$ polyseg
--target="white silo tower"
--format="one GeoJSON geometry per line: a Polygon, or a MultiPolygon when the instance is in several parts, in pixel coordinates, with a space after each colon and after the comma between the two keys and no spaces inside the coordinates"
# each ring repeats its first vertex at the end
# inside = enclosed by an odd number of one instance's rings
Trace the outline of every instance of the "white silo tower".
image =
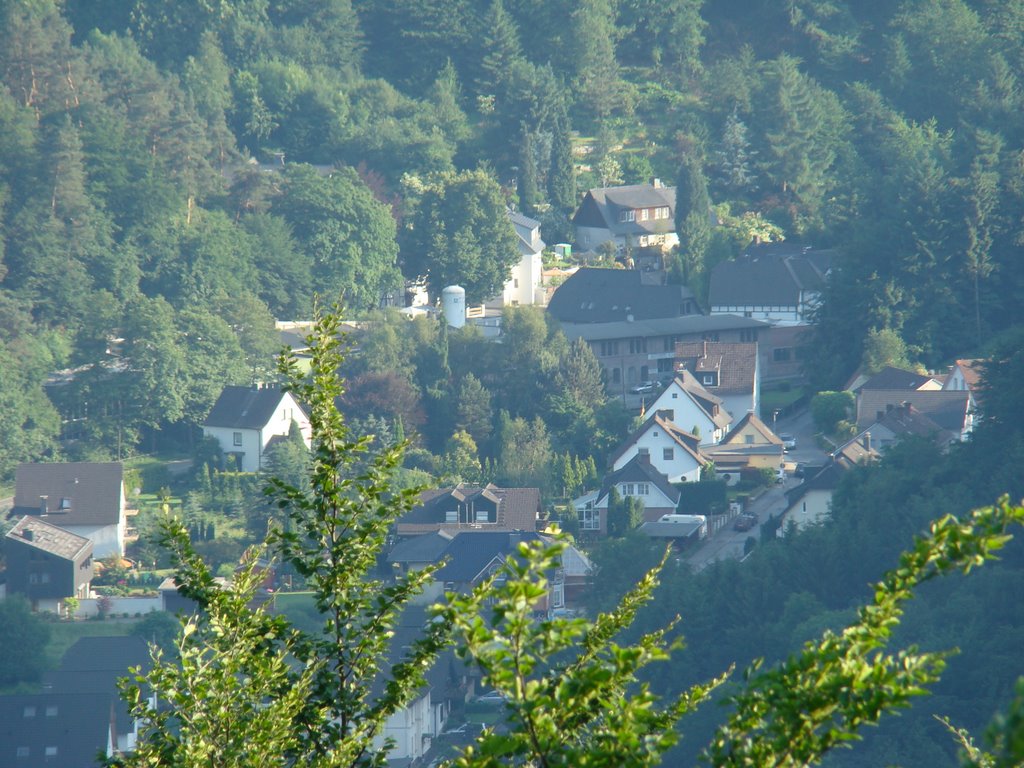
{"type": "Polygon", "coordinates": [[[460,286],[446,286],[442,291],[442,308],[444,316],[449,326],[455,328],[462,328],[465,324],[466,317],[465,290],[460,286]]]}

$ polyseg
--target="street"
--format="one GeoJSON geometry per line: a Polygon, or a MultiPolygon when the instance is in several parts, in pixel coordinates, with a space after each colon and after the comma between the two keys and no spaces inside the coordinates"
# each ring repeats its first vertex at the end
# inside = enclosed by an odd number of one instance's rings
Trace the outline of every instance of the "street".
{"type": "MultiPolygon", "coordinates": [[[[761,535],[761,524],[771,516],[778,516],[786,509],[787,503],[785,492],[799,485],[804,480],[788,475],[784,483],[774,485],[748,504],[744,511],[755,515],[759,521],[756,526],[746,531],[737,531],[729,524],[713,534],[685,557],[697,573],[718,560],[743,559],[745,542],[750,536],[760,543],[761,535]]],[[[775,425],[776,434],[789,433],[797,438],[797,447],[786,454],[786,463],[803,463],[818,467],[828,461],[828,454],[817,447],[814,438],[815,432],[809,409],[804,409],[792,417],[778,420],[775,425]]]]}

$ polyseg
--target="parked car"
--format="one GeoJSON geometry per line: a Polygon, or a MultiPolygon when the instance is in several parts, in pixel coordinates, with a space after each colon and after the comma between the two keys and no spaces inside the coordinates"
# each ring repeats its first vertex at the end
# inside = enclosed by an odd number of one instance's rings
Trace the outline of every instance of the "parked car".
{"type": "Polygon", "coordinates": [[[784,449],[785,451],[794,450],[797,446],[797,440],[795,436],[789,433],[780,433],[778,436],[783,443],[784,449]]]}
{"type": "Polygon", "coordinates": [[[747,531],[755,527],[758,523],[758,519],[756,515],[751,513],[743,513],[738,516],[732,525],[735,531],[747,531]]]}
{"type": "Polygon", "coordinates": [[[658,389],[658,382],[645,381],[631,388],[630,392],[634,394],[648,394],[656,392],[658,389]]]}
{"type": "Polygon", "coordinates": [[[492,690],[479,696],[476,701],[481,704],[502,704],[506,702],[505,696],[496,690],[492,690]]]}

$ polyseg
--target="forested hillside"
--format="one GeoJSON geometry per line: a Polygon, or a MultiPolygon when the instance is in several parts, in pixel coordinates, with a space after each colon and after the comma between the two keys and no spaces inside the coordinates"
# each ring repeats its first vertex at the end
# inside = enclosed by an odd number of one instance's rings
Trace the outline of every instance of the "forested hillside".
{"type": "MultiPolygon", "coordinates": [[[[598,0],[570,3],[523,0],[245,0],[205,2],[5,0],[0,6],[0,193],[3,432],[0,467],[58,452],[59,408],[81,457],[125,453],[159,428],[164,438],[201,417],[224,382],[243,383],[265,374],[274,342],[270,319],[308,316],[312,292],[343,299],[353,315],[400,295],[401,277],[429,273],[438,282],[473,269],[469,256],[509,236],[499,215],[506,201],[543,220],[548,243],[568,238],[567,219],[587,186],[660,177],[708,192],[721,227],[685,229],[677,271],[699,290],[708,268],[759,234],[842,248],[823,310],[811,369],[819,386],[834,385],[856,366],[869,334],[928,367],[977,352],[1016,319],[1024,278],[1019,262],[1024,189],[1020,73],[1024,3],[915,0],[897,3],[598,0]],[[51,370],[78,368],[71,382],[44,395],[40,385],[51,370]],[[329,178],[300,163],[337,166],[329,178]]],[[[467,280],[473,300],[495,287],[494,272],[467,280]]]]}

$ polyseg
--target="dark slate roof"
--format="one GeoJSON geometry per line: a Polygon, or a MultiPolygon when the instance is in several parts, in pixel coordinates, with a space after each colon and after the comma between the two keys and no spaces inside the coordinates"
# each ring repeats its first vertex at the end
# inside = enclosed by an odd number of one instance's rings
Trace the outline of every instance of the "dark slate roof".
{"type": "Polygon", "coordinates": [[[452,507],[453,501],[461,505],[469,506],[480,497],[497,504],[497,521],[488,525],[508,530],[521,530],[534,531],[541,508],[540,490],[536,488],[500,488],[490,484],[484,487],[461,485],[455,488],[433,489],[420,494],[420,504],[401,517],[397,522],[400,529],[414,525],[443,525],[445,521],[445,512],[452,507]]]}
{"type": "Polygon", "coordinates": [[[829,260],[812,259],[802,251],[774,254],[753,250],[736,259],[722,262],[712,269],[709,282],[709,303],[712,307],[729,306],[788,306],[795,307],[799,305],[801,292],[817,292],[823,288],[829,260]]]}
{"type": "Polygon", "coordinates": [[[258,388],[242,386],[226,386],[204,422],[204,426],[241,429],[259,429],[265,427],[280,403],[284,393],[278,386],[263,386],[258,388]]]}
{"type": "Polygon", "coordinates": [[[147,641],[139,635],[105,637],[107,636],[80,637],[65,653],[58,668],[59,671],[113,671],[124,674],[130,666],[149,667],[151,660],[147,641]]]}
{"type": "Polygon", "coordinates": [[[832,490],[836,489],[845,470],[843,466],[835,462],[830,462],[805,478],[803,483],[785,492],[790,507],[808,492],[814,490],[832,490]]]}
{"type": "Polygon", "coordinates": [[[453,535],[445,531],[436,531],[430,533],[401,540],[392,549],[388,555],[388,561],[394,563],[416,564],[425,563],[434,563],[440,560],[451,541],[453,535]]]}
{"type": "Polygon", "coordinates": [[[864,390],[918,390],[922,386],[933,380],[931,376],[887,366],[864,382],[859,389],[864,390]]]}
{"type": "Polygon", "coordinates": [[[561,323],[606,323],[627,320],[631,317],[634,321],[660,319],[701,314],[692,292],[686,287],[678,285],[650,285],[643,282],[642,273],[636,270],[593,268],[580,268],[555,291],[548,305],[548,312],[561,323]]]}
{"type": "Polygon", "coordinates": [[[605,478],[598,496],[598,502],[609,494],[613,486],[625,482],[650,482],[675,505],[678,505],[681,492],[662,474],[646,459],[638,454],[619,470],[608,474],[605,478]]]}
{"type": "Polygon", "coordinates": [[[586,194],[572,221],[574,226],[605,228],[616,234],[656,233],[674,231],[674,214],[676,199],[676,191],[674,187],[655,186],[651,184],[640,184],[605,188],[592,188],[586,194]],[[668,218],[658,219],[651,218],[646,221],[637,220],[630,222],[620,222],[619,213],[624,210],[663,207],[669,207],[668,218]]]}
{"type": "Polygon", "coordinates": [[[119,522],[122,496],[123,467],[120,462],[93,463],[89,462],[55,463],[23,464],[16,469],[14,506],[11,515],[41,515],[41,496],[47,496],[47,519],[55,525],[107,525],[119,522]]]}
{"type": "Polygon", "coordinates": [[[5,539],[17,542],[65,559],[74,561],[92,551],[92,541],[77,535],[35,517],[26,514],[7,534],[5,539]]]}
{"type": "Polygon", "coordinates": [[[703,342],[679,342],[676,346],[676,363],[695,374],[713,370],[718,371],[718,386],[714,388],[715,392],[744,393],[753,392],[757,367],[757,343],[703,342]]]}
{"type": "Polygon", "coordinates": [[[535,229],[541,227],[541,222],[531,218],[519,212],[514,211],[510,211],[509,214],[510,219],[513,225],[523,227],[527,229],[535,229]]]}
{"type": "Polygon", "coordinates": [[[108,694],[45,694],[0,696],[0,766],[16,768],[95,768],[97,753],[106,752],[112,740],[112,697],[108,694]],[[27,749],[27,757],[19,757],[19,749],[27,749]],[[45,756],[48,748],[57,750],[49,757],[45,756]]]}
{"type": "Polygon", "coordinates": [[[498,558],[503,559],[516,551],[519,542],[537,540],[541,538],[537,533],[520,532],[462,531],[453,537],[444,554],[448,562],[436,574],[437,580],[464,583],[471,582],[482,574],[491,562],[498,558]]]}

